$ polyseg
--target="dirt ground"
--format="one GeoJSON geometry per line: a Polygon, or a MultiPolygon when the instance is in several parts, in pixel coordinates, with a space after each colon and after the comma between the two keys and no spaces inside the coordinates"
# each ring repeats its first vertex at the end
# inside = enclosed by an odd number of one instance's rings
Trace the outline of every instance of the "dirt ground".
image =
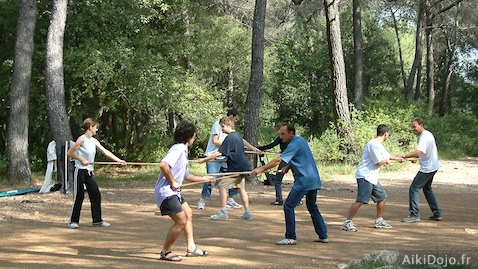
{"type": "MultiPolygon", "coordinates": [[[[353,175],[342,175],[324,179],[324,188],[319,192],[318,204],[329,229],[330,244],[312,242],[316,238],[311,221],[305,206],[299,206],[296,211],[298,244],[293,246],[278,246],[274,243],[284,236],[284,223],[282,207],[269,204],[274,200],[274,188],[270,186],[248,184],[247,188],[254,217],[253,221],[241,221],[236,218],[242,215],[242,209],[229,210],[229,219],[222,221],[209,220],[209,216],[217,212],[219,205],[217,189],[207,202],[205,211],[195,209],[200,193],[199,185],[182,190],[186,199],[194,209],[194,225],[195,239],[199,247],[210,252],[210,257],[184,258],[179,264],[157,260],[165,235],[173,222],[169,218],[156,215],[157,211],[152,193],[154,185],[134,182],[110,188],[101,186],[103,218],[113,225],[108,228],[92,227],[89,200],[85,198],[79,230],[67,228],[72,199],[72,194],[65,195],[59,192],[44,194],[33,193],[0,198],[0,268],[263,268],[335,268],[339,265],[379,250],[394,250],[406,255],[429,255],[453,257],[460,262],[462,256],[469,257],[468,264],[473,268],[478,268],[478,158],[469,158],[461,160],[441,162],[441,167],[435,178],[434,188],[439,204],[443,211],[443,222],[429,221],[430,210],[422,193],[420,197],[422,221],[415,223],[401,223],[401,218],[408,215],[408,186],[418,170],[418,165],[412,165],[398,172],[381,173],[380,180],[389,195],[385,211],[385,218],[394,229],[374,229],[375,204],[362,206],[354,220],[358,233],[341,231],[341,227],[348,210],[356,195],[356,185],[353,175]]],[[[173,251],[183,256],[186,252],[185,239],[181,236],[173,247],[173,251]]],[[[286,196],[292,185],[292,179],[286,177],[284,191],[286,196]]]]}

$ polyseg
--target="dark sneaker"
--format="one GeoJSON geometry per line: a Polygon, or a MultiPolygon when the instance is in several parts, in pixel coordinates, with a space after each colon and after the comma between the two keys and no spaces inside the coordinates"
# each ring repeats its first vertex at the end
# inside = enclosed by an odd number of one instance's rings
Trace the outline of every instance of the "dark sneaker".
{"type": "Polygon", "coordinates": [[[440,216],[432,215],[434,216],[430,216],[429,219],[430,220],[437,221],[441,221],[442,219],[442,217],[440,216]]]}
{"type": "Polygon", "coordinates": [[[273,202],[272,201],[271,205],[283,205],[283,201],[279,201],[277,200],[273,202]]]}

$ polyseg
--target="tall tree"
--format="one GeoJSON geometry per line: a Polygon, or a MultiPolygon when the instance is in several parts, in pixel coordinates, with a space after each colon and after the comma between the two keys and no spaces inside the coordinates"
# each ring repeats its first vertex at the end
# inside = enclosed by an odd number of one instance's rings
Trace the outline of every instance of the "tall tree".
{"type": "Polygon", "coordinates": [[[29,119],[28,115],[29,107],[29,99],[30,83],[32,71],[32,59],[34,47],[34,36],[37,13],[37,0],[22,0],[20,6],[15,45],[14,67],[10,92],[10,110],[7,131],[7,147],[8,165],[6,183],[11,183],[18,180],[22,180],[27,184],[31,184],[31,174],[28,147],[28,127],[29,119]]]}
{"type": "Polygon", "coordinates": [[[397,40],[397,45],[399,54],[400,64],[400,68],[403,86],[404,91],[405,89],[405,95],[406,93],[407,82],[404,67],[404,62],[402,48],[402,44],[400,35],[399,30],[399,28],[396,16],[396,12],[393,5],[390,5],[389,7],[392,18],[393,23],[393,27],[395,31],[395,35],[397,40]]]}
{"type": "Polygon", "coordinates": [[[427,47],[426,56],[426,79],[427,83],[428,103],[428,115],[432,116],[433,112],[435,97],[434,70],[434,63],[435,65],[434,56],[434,51],[432,30],[433,24],[433,14],[431,11],[431,5],[430,0],[425,0],[426,14],[425,24],[426,24],[425,30],[426,42],[426,49],[427,47]]]}
{"type": "MultiPolygon", "coordinates": [[[[423,46],[423,32],[425,17],[425,8],[424,3],[425,2],[421,1],[418,13],[415,39],[415,54],[413,63],[408,77],[406,91],[406,98],[409,102],[412,101],[413,95],[413,87],[415,80],[417,85],[421,84],[420,83],[420,76],[417,76],[418,71],[420,68],[422,60],[423,46]]],[[[419,88],[419,86],[416,87],[419,88]]]]}
{"type": "MultiPolygon", "coordinates": [[[[51,132],[56,143],[57,149],[57,156],[62,156],[61,147],[67,141],[73,140],[69,124],[69,119],[66,111],[64,85],[63,60],[63,43],[67,12],[67,0],[54,0],[51,14],[50,23],[48,30],[46,48],[45,80],[46,104],[51,132]]],[[[58,181],[63,183],[65,171],[64,165],[58,165],[58,181]]]]}
{"type": "Polygon", "coordinates": [[[363,39],[362,34],[361,11],[360,0],[353,0],[353,21],[354,43],[354,84],[355,100],[354,98],[355,109],[362,110],[364,99],[364,95],[363,78],[364,80],[363,71],[363,39]]]}
{"type": "MultiPolygon", "coordinates": [[[[255,0],[254,16],[252,34],[252,55],[250,79],[247,97],[245,115],[245,122],[244,135],[245,139],[254,145],[257,145],[259,125],[260,120],[259,117],[259,109],[261,106],[261,101],[263,80],[264,58],[264,35],[265,23],[267,0],[255,0]]],[[[250,167],[254,167],[256,163],[255,155],[248,159],[250,167]]]]}
{"type": "Polygon", "coordinates": [[[347,92],[346,82],[345,65],[342,46],[339,13],[339,0],[324,0],[324,4],[326,13],[326,18],[328,42],[329,54],[331,66],[332,84],[334,95],[336,126],[339,137],[341,141],[341,149],[344,154],[344,158],[345,160],[350,153],[355,153],[356,149],[354,142],[347,92]]]}
{"type": "Polygon", "coordinates": [[[459,4],[462,0],[454,0],[450,3],[445,1],[439,0],[432,3],[431,0],[425,0],[426,14],[426,27],[427,53],[427,80],[428,102],[428,115],[431,116],[433,115],[435,100],[435,85],[434,80],[435,72],[435,68],[433,36],[434,35],[433,30],[435,17],[441,14],[446,12],[459,4]]]}

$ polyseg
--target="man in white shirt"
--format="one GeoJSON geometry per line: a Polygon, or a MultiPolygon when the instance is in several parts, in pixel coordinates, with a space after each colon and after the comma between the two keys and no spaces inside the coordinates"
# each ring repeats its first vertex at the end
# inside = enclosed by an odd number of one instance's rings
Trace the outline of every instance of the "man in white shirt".
{"type": "Polygon", "coordinates": [[[419,192],[422,188],[433,215],[428,219],[438,221],[442,220],[442,212],[438,205],[436,198],[432,189],[433,178],[439,168],[438,152],[434,136],[431,132],[425,130],[423,120],[420,118],[414,118],[411,123],[412,131],[419,136],[418,145],[416,150],[402,156],[404,158],[420,158],[420,169],[410,186],[409,191],[409,207],[410,215],[407,217],[402,219],[403,222],[416,222],[420,221],[419,200],[419,192]]]}
{"type": "Polygon", "coordinates": [[[378,177],[381,165],[390,164],[391,160],[396,160],[402,162],[402,158],[395,156],[391,156],[384,147],[383,144],[389,136],[389,127],[381,123],[377,128],[377,136],[366,144],[359,164],[355,175],[358,186],[357,199],[351,206],[348,213],[347,218],[343,224],[342,230],[356,232],[357,230],[352,221],[353,218],[363,204],[368,204],[370,197],[376,203],[377,217],[373,228],[392,228],[392,226],[383,219],[383,215],[387,194],[379,182],[378,177]]]}

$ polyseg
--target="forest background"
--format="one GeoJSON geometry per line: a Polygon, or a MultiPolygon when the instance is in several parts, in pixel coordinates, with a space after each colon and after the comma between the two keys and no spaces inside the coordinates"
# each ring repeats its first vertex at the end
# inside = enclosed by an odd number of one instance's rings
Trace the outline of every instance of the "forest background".
{"type": "MultiPolygon", "coordinates": [[[[297,1],[269,0],[265,12],[263,35],[263,76],[258,90],[254,86],[254,33],[258,6],[266,7],[266,1],[220,0],[187,1],[183,0],[86,0],[68,2],[62,49],[62,67],[64,83],[55,89],[64,95],[68,130],[73,140],[80,135],[80,126],[86,117],[97,118],[101,126],[97,138],[110,150],[127,161],[159,162],[173,142],[171,134],[176,124],[183,119],[193,122],[198,126],[198,138],[190,153],[191,159],[204,151],[212,123],[224,115],[227,108],[237,107],[243,116],[236,129],[254,144],[267,144],[275,138],[274,125],[280,122],[290,122],[296,125],[298,134],[308,139],[316,160],[322,163],[356,163],[366,142],[375,136],[376,125],[383,123],[391,127],[391,135],[385,146],[392,153],[404,153],[413,149],[417,139],[410,129],[410,120],[417,116],[424,118],[426,128],[435,134],[441,158],[454,158],[478,155],[478,64],[477,49],[478,1],[443,0],[349,1],[311,0],[297,1]],[[344,80],[338,82],[332,50],[338,44],[343,57],[344,80]],[[340,42],[332,39],[331,21],[340,21],[340,42]],[[259,128],[250,125],[249,109],[259,109],[257,117],[259,128]],[[333,20],[329,8],[335,6],[340,13],[340,20],[333,20]],[[336,111],[345,100],[347,113],[343,116],[336,111]],[[341,124],[345,121],[350,133],[341,133],[341,124]],[[251,90],[257,91],[257,98],[250,100],[251,90]],[[346,90],[341,96],[336,90],[341,87],[346,90]]],[[[0,0],[0,120],[2,125],[0,140],[0,175],[6,175],[3,183],[12,183],[19,179],[29,183],[29,178],[8,175],[13,156],[9,154],[9,130],[15,125],[25,125],[28,136],[28,163],[33,171],[44,171],[46,162],[45,153],[48,144],[54,137],[55,124],[48,112],[48,101],[58,96],[49,87],[48,42],[56,6],[61,0],[48,1],[0,0]],[[15,53],[17,30],[20,25],[22,6],[35,5],[36,24],[34,28],[30,83],[28,87],[27,122],[15,119],[19,113],[11,112],[15,96],[15,53]]]]}

